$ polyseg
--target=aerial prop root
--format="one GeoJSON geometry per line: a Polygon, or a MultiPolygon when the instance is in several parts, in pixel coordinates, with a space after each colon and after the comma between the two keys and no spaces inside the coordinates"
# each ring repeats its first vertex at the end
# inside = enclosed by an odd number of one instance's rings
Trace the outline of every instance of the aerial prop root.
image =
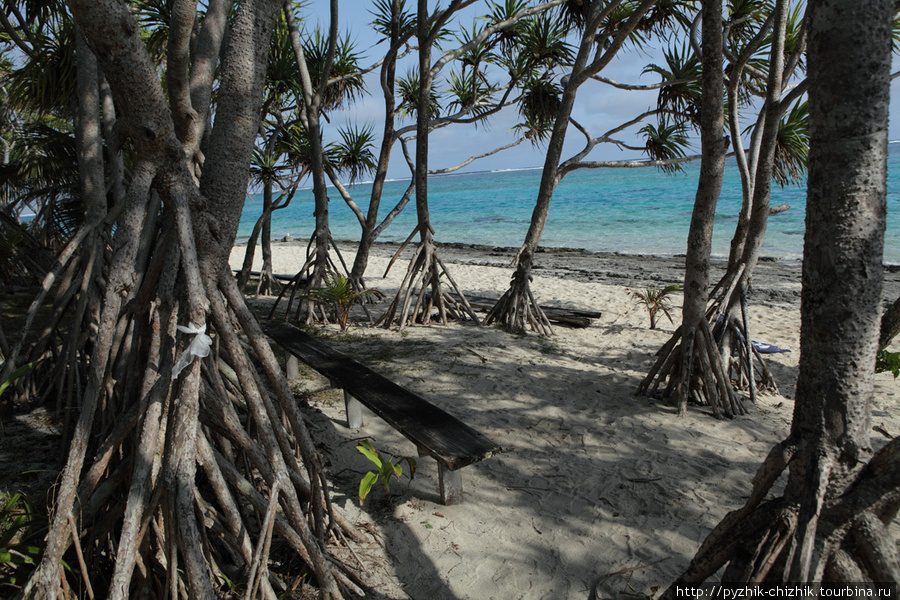
{"type": "MultiPolygon", "coordinates": [[[[438,255],[432,238],[428,236],[426,240],[419,244],[410,260],[409,266],[396,295],[386,311],[375,324],[389,327],[396,322],[402,331],[409,324],[426,324],[432,321],[435,311],[437,320],[445,326],[448,322],[448,317],[457,320],[470,319],[480,325],[481,321],[477,316],[459,286],[450,274],[449,270],[438,255]],[[447,280],[446,284],[441,283],[444,276],[447,280]],[[448,285],[456,295],[447,289],[448,285]]],[[[397,251],[388,266],[388,271],[401,252],[419,229],[418,226],[397,251]]]]}
{"type": "MultiPolygon", "coordinates": [[[[895,544],[887,529],[900,507],[900,483],[896,476],[900,470],[900,438],[896,438],[878,452],[845,487],[843,493],[827,493],[832,500],[823,502],[820,516],[811,522],[815,528],[813,535],[804,535],[800,523],[804,520],[801,504],[785,496],[764,500],[778,478],[800,458],[801,445],[790,438],[773,448],[753,479],[753,488],[749,498],[743,507],[726,515],[705,540],[687,569],[660,598],[668,600],[675,597],[675,585],[694,585],[705,582],[724,566],[723,581],[741,582],[784,581],[824,581],[829,582],[898,581],[900,562],[895,544]],[[812,559],[806,577],[798,578],[791,566],[792,558],[808,552],[812,559]]],[[[822,485],[816,492],[817,497],[826,498],[827,485],[822,485]]]]}
{"type": "Polygon", "coordinates": [[[536,300],[530,286],[531,277],[517,273],[513,276],[510,286],[485,317],[484,324],[488,325],[494,322],[502,323],[515,331],[525,331],[529,329],[541,335],[551,336],[556,334],[544,312],[536,300]]]}

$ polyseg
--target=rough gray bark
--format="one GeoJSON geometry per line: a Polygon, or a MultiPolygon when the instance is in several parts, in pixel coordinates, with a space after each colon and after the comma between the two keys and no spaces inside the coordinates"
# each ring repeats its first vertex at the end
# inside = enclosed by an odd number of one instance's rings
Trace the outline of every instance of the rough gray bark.
{"type": "MultiPolygon", "coordinates": [[[[688,238],[685,265],[683,316],[682,324],[683,348],[680,365],[676,367],[680,373],[680,379],[677,402],[679,414],[685,414],[690,394],[695,357],[694,352],[706,352],[706,336],[698,334],[700,328],[707,328],[706,307],[709,296],[708,292],[713,223],[724,176],[727,139],[723,136],[724,124],[724,80],[721,65],[723,42],[721,21],[722,3],[717,0],[704,0],[702,4],[702,86],[701,137],[702,155],[699,180],[688,238]]],[[[709,404],[722,404],[726,415],[731,412],[731,402],[718,399],[718,386],[711,386],[709,404]]],[[[713,369],[713,375],[722,371],[720,366],[713,369]]]]}
{"type": "MultiPolygon", "coordinates": [[[[70,336],[89,370],[82,386],[80,377],[61,378],[76,385],[76,417],[65,467],[59,481],[44,555],[22,593],[28,599],[78,595],[61,565],[72,542],[87,552],[77,585],[103,582],[102,597],[124,598],[141,586],[160,596],[212,598],[219,566],[236,560],[264,575],[267,533],[254,526],[274,503],[280,505],[280,531],[309,568],[324,598],[341,598],[346,591],[361,592],[344,568],[329,561],[327,547],[334,525],[355,533],[332,511],[321,464],[289,388],[260,329],[244,302],[227,266],[247,186],[253,142],[258,130],[267,49],[280,1],[244,0],[236,9],[219,70],[216,123],[209,135],[199,189],[195,158],[188,151],[203,132],[183,143],[175,133],[192,131],[183,66],[172,70],[171,98],[167,98],[129,6],[116,1],[71,1],[69,7],[107,78],[121,116],[120,129],[133,143],[137,157],[125,201],[79,232],[56,271],[85,257],[97,261],[89,246],[77,247],[102,225],[113,240],[96,319],[70,336]],[[202,336],[178,333],[175,325],[206,330],[217,342],[209,359],[194,360],[188,352],[202,336]],[[237,462],[247,479],[226,481],[221,475],[237,462]],[[217,464],[203,464],[209,485],[199,485],[197,467],[212,456],[217,464]],[[262,508],[234,500],[244,495],[264,498],[262,508]],[[220,427],[212,415],[233,415],[232,428],[220,427]],[[182,372],[173,371],[176,357],[189,358],[182,372]],[[226,383],[219,365],[227,363],[233,380],[226,383]],[[243,443],[244,455],[233,453],[243,443]],[[231,555],[231,546],[245,550],[231,555]],[[161,583],[153,573],[165,573],[161,583]]],[[[181,2],[176,38],[194,26],[196,5],[181,2]]],[[[67,276],[57,294],[62,297],[100,278],[88,271],[83,280],[67,276]]],[[[256,579],[265,598],[275,598],[276,579],[261,575],[256,579]]],[[[173,41],[173,60],[185,60],[184,48],[173,41]]],[[[97,89],[96,67],[88,88],[97,89]]]]}
{"type": "Polygon", "coordinates": [[[884,311],[881,322],[879,342],[879,350],[885,349],[900,331],[900,298],[898,298],[888,309],[884,311]]]}
{"type": "MultiPolygon", "coordinates": [[[[726,565],[724,581],[810,582],[866,580],[897,583],[900,573],[896,547],[885,531],[900,505],[900,440],[895,439],[873,456],[868,437],[875,351],[878,343],[885,215],[887,136],[893,3],[888,0],[814,0],[809,3],[809,88],[811,139],[801,307],[801,359],[790,438],[772,450],[755,477],[746,506],[727,515],[706,540],[677,584],[702,583],[726,565]],[[787,484],[781,496],[764,501],[773,484],[787,471],[787,484]]],[[[662,598],[675,598],[674,586],[668,589],[662,598]]]]}
{"type": "Polygon", "coordinates": [[[380,74],[380,85],[385,105],[384,110],[385,117],[382,133],[382,142],[378,159],[378,164],[372,186],[366,218],[350,275],[350,279],[358,289],[365,289],[363,278],[367,267],[372,245],[377,237],[376,230],[380,205],[389,164],[391,151],[395,142],[394,136],[396,104],[395,96],[396,62],[401,42],[400,19],[401,0],[392,0],[391,27],[388,51],[385,55],[380,74]]]}

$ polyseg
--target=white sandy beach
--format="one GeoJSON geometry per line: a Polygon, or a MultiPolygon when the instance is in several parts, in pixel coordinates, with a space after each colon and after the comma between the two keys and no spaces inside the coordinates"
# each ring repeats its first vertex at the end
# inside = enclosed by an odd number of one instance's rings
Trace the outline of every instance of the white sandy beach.
{"type": "MultiPolygon", "coordinates": [[[[382,544],[390,558],[370,574],[385,597],[425,599],[529,599],[606,598],[630,592],[645,596],[667,586],[684,568],[708,532],[727,511],[740,507],[749,492],[751,477],[771,447],[785,436],[790,424],[799,353],[799,265],[763,263],[752,304],[751,331],[754,338],[792,350],[767,357],[782,393],[762,396],[745,417],[719,421],[697,406],[682,419],[661,402],[634,395],[637,387],[675,326],[662,317],[659,330],[649,330],[647,313],[630,296],[629,287],[677,283],[678,268],[625,257],[579,257],[576,265],[567,256],[539,256],[533,288],[540,302],[603,311],[588,329],[557,328],[555,338],[513,335],[495,327],[478,327],[472,323],[409,327],[402,333],[360,322],[343,336],[334,325],[323,329],[336,347],[435,403],[501,444],[507,452],[463,469],[465,503],[453,506],[440,505],[435,461],[423,459],[414,480],[394,483],[388,496],[376,489],[360,511],[355,489],[370,464],[354,449],[359,440],[369,438],[378,450],[400,456],[416,454],[414,445],[373,416],[360,431],[346,429],[340,392],[330,389],[310,396],[312,433],[329,463],[335,503],[373,537],[372,548],[356,550],[364,560],[375,559],[382,544]]],[[[510,276],[509,253],[470,249],[441,250],[455,280],[470,294],[497,296],[506,289],[510,276]]],[[[877,375],[873,424],[893,436],[900,433],[899,383],[885,373],[877,375]]],[[[403,258],[386,279],[380,279],[392,248],[382,247],[370,262],[368,285],[392,296],[408,264],[403,258]]],[[[305,244],[274,244],[275,273],[294,273],[302,263],[305,244]]],[[[231,264],[239,269],[245,247],[236,247],[231,264]]],[[[873,430],[873,445],[880,447],[888,438],[873,430]]],[[[681,320],[677,305],[672,319],[681,320]]]]}

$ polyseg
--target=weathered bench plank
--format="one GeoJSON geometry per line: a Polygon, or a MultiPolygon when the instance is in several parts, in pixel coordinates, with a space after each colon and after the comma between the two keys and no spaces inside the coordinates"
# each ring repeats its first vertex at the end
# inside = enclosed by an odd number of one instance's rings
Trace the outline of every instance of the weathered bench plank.
{"type": "Polygon", "coordinates": [[[442,493],[445,503],[461,502],[461,481],[454,471],[502,451],[500,446],[473,428],[443,410],[329,346],[320,340],[286,323],[269,326],[266,330],[268,335],[291,354],[344,389],[348,412],[348,423],[351,428],[361,426],[361,415],[353,404],[353,399],[369,408],[417,446],[419,452],[434,457],[441,467],[440,473],[442,493]]]}

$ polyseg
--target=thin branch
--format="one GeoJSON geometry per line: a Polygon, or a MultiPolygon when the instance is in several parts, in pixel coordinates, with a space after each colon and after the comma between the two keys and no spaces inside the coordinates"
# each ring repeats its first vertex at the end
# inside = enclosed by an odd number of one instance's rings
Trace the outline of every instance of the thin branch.
{"type": "Polygon", "coordinates": [[[588,168],[592,169],[599,168],[634,168],[661,167],[674,165],[699,160],[702,155],[691,155],[688,156],[664,160],[631,160],[609,161],[593,161],[573,163],[564,167],[560,167],[560,174],[564,174],[577,169],[588,168]]]}
{"type": "Polygon", "coordinates": [[[496,154],[500,152],[519,145],[526,139],[524,136],[515,141],[503,146],[494,149],[482,154],[469,157],[468,159],[454,166],[441,169],[427,171],[429,175],[434,175],[450,173],[458,170],[477,160],[496,154]]]}
{"type": "Polygon", "coordinates": [[[21,38],[13,25],[9,21],[4,11],[0,9],[0,22],[12,41],[27,55],[33,60],[39,60],[40,57],[38,52],[34,48],[30,46],[21,38]]]}
{"type": "Polygon", "coordinates": [[[664,81],[654,84],[628,84],[617,82],[609,78],[598,75],[593,75],[589,78],[599,82],[607,84],[618,89],[633,91],[647,91],[659,89],[669,86],[680,85],[697,81],[700,79],[699,77],[685,78],[668,81],[664,81]]]}

